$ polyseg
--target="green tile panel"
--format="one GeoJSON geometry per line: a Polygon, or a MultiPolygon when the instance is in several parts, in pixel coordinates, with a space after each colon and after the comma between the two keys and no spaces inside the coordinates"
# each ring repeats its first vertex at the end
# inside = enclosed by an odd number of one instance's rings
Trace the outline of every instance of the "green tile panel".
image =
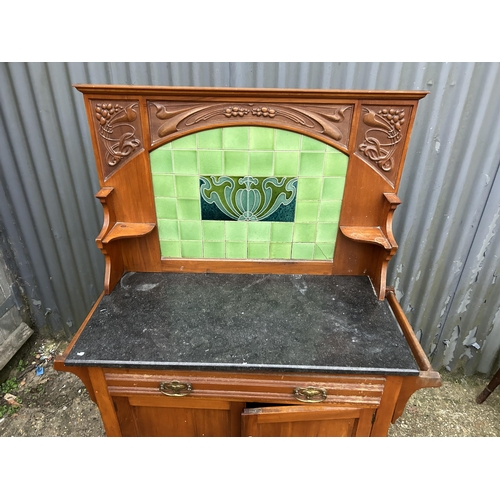
{"type": "Polygon", "coordinates": [[[263,127],[227,127],[200,132],[175,140],[151,152],[150,159],[162,257],[168,258],[271,259],[329,260],[333,258],[348,161],[346,155],[315,139],[288,131],[263,127]],[[298,177],[298,187],[294,222],[245,221],[202,221],[199,197],[200,175],[217,176],[298,177]]]}

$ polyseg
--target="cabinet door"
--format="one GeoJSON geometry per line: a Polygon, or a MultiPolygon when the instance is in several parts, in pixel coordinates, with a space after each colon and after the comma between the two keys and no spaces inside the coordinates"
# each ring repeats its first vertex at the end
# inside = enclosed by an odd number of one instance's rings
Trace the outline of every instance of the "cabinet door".
{"type": "Polygon", "coordinates": [[[159,397],[137,396],[130,397],[114,397],[113,399],[122,434],[124,436],[159,437],[171,437],[175,436],[192,437],[213,437],[236,436],[241,435],[241,413],[243,409],[243,404],[217,400],[193,399],[188,398],[168,399],[159,397]]]}
{"type": "Polygon", "coordinates": [[[333,437],[356,436],[369,436],[372,424],[374,409],[347,408],[320,406],[311,407],[299,406],[288,406],[284,407],[277,407],[245,409],[242,416],[242,436],[278,437],[333,437]]]}

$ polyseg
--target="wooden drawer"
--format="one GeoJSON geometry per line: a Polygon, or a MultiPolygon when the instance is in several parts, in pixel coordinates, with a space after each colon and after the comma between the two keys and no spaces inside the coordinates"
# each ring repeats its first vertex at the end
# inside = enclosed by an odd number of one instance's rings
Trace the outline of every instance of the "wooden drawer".
{"type": "Polygon", "coordinates": [[[226,375],[214,372],[112,370],[105,369],[104,374],[110,397],[150,397],[183,400],[192,399],[194,405],[194,400],[220,399],[237,402],[256,402],[282,404],[315,404],[377,408],[380,403],[386,380],[384,377],[368,376],[339,376],[283,374],[248,374],[233,373],[226,375]],[[185,385],[172,388],[170,384],[175,381],[185,385]],[[164,393],[159,389],[163,385],[164,393]]]}

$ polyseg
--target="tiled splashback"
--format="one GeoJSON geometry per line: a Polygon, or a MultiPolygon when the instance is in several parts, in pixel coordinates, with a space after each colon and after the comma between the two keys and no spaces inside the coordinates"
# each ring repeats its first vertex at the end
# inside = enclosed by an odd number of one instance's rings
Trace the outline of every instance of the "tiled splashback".
{"type": "Polygon", "coordinates": [[[195,258],[331,260],[333,256],[348,159],[346,155],[321,142],[306,136],[284,130],[260,127],[227,127],[200,132],[173,141],[151,152],[150,156],[162,258],[195,258]]]}

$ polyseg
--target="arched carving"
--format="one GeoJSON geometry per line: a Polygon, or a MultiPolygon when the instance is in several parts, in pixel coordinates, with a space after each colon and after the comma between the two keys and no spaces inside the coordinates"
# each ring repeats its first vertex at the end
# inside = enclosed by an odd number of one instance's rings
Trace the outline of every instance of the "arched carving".
{"type": "Polygon", "coordinates": [[[345,151],[348,147],[349,135],[352,123],[354,105],[348,103],[327,105],[309,105],[274,103],[251,103],[245,104],[228,102],[213,104],[198,103],[194,102],[186,103],[163,101],[149,101],[148,106],[151,140],[151,145],[155,145],[159,142],[166,142],[170,137],[175,138],[188,131],[192,132],[217,126],[249,125],[288,129],[311,136],[338,146],[345,151]]]}

